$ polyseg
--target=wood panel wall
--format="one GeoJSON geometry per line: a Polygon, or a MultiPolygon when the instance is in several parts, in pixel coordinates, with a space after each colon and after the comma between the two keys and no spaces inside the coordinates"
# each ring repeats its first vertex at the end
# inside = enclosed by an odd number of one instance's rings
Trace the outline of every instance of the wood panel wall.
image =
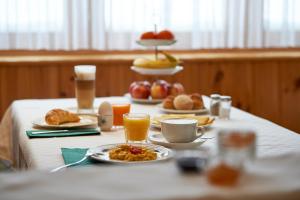
{"type": "MultiPolygon", "coordinates": [[[[181,82],[185,87],[188,93],[197,92],[207,95],[218,93],[229,95],[233,97],[233,105],[244,110],[270,120],[283,126],[300,133],[300,54],[299,50],[269,51],[233,51],[203,52],[176,52],[177,56],[181,57],[184,62],[184,70],[176,75],[159,77],[171,82],[181,82]]],[[[97,66],[97,85],[96,93],[97,97],[105,96],[122,95],[127,92],[128,87],[131,82],[137,80],[153,79],[154,78],[136,74],[130,70],[132,59],[142,52],[121,53],[115,52],[111,54],[96,52],[82,54],[77,52],[73,53],[48,53],[30,52],[25,54],[18,52],[13,55],[10,51],[0,54],[0,118],[13,100],[21,99],[44,98],[59,98],[74,97],[73,65],[82,64],[92,64],[97,66]]]]}

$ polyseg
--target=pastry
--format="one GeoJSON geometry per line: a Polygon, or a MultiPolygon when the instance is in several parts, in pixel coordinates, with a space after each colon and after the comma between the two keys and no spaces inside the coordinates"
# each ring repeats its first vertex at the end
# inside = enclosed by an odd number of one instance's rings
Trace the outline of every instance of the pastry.
{"type": "Polygon", "coordinates": [[[65,110],[59,109],[52,109],[47,113],[45,117],[45,121],[50,125],[59,125],[64,123],[73,122],[79,122],[80,120],[80,118],[75,114],[65,110]]]}
{"type": "Polygon", "coordinates": [[[168,96],[165,100],[164,98],[163,104],[163,108],[168,109],[175,109],[174,104],[173,102],[175,97],[170,95],[171,96],[168,96]]]}
{"type": "Polygon", "coordinates": [[[183,94],[184,95],[179,95],[175,97],[174,101],[174,105],[175,109],[180,110],[192,110],[193,108],[193,104],[194,104],[192,99],[187,95],[183,94]]]}
{"type": "Polygon", "coordinates": [[[192,98],[193,104],[193,109],[200,109],[204,108],[203,101],[201,95],[197,93],[194,93],[190,95],[191,100],[192,98]]]}

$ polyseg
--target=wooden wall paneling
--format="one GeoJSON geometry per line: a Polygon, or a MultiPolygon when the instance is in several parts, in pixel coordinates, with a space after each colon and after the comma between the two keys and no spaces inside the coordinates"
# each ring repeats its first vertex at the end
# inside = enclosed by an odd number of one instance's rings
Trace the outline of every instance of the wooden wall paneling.
{"type": "Polygon", "coordinates": [[[3,114],[8,106],[8,102],[10,101],[10,97],[8,96],[7,89],[7,85],[9,85],[7,74],[7,66],[3,66],[1,67],[0,68],[0,116],[1,118],[3,114]]]}
{"type": "Polygon", "coordinates": [[[220,66],[214,79],[217,80],[219,75],[219,79],[218,85],[219,83],[220,93],[223,95],[228,95],[232,97],[233,105],[237,107],[247,111],[251,111],[252,99],[253,95],[252,86],[252,74],[251,65],[246,62],[235,61],[231,62],[223,62],[220,66]]]}
{"type": "Polygon", "coordinates": [[[117,80],[120,80],[118,84],[119,84],[118,89],[116,92],[116,95],[122,96],[123,95],[128,91],[128,88],[131,81],[129,79],[131,78],[129,77],[130,71],[129,66],[117,66],[118,79],[115,81],[118,82],[117,80]]]}
{"type": "MultiPolygon", "coordinates": [[[[185,85],[184,85],[188,93],[192,93],[197,92],[206,95],[210,95],[216,89],[213,89],[213,78],[216,72],[216,68],[212,67],[211,63],[207,62],[202,62],[200,63],[195,62],[191,63],[187,63],[185,69],[190,69],[186,71],[184,71],[184,75],[186,78],[185,85]]],[[[181,82],[180,78],[177,82],[181,82]]]]}
{"type": "Polygon", "coordinates": [[[194,67],[192,63],[191,64],[185,63],[184,65],[184,69],[182,71],[175,75],[176,78],[172,79],[173,78],[169,78],[168,81],[173,82],[179,82],[185,87],[186,93],[190,93],[195,92],[196,85],[195,80],[193,73],[193,69],[194,67]]]}
{"type": "Polygon", "coordinates": [[[16,64],[9,64],[0,68],[3,74],[3,76],[2,74],[3,79],[1,83],[3,89],[0,94],[1,94],[1,101],[3,104],[1,105],[5,106],[2,110],[1,116],[2,116],[6,109],[11,103],[13,100],[19,97],[18,92],[18,86],[16,78],[17,78],[17,73],[16,64]]]}
{"type": "Polygon", "coordinates": [[[62,98],[67,98],[65,97],[71,98],[69,97],[74,98],[75,96],[75,91],[74,72],[74,66],[78,64],[76,63],[67,63],[67,64],[60,65],[62,64],[58,64],[59,69],[58,78],[59,76],[58,82],[59,80],[59,97],[62,98]]]}
{"type": "Polygon", "coordinates": [[[257,115],[270,120],[276,123],[280,123],[280,107],[277,105],[280,105],[280,95],[279,90],[280,86],[279,79],[278,63],[270,61],[261,61],[259,62],[251,62],[253,70],[253,88],[254,92],[252,98],[253,100],[251,112],[257,115]]]}
{"type": "MultiPolygon", "coordinates": [[[[189,70],[185,72],[186,82],[185,82],[188,86],[189,87],[185,87],[187,91],[185,92],[189,93],[193,93],[198,92],[202,94],[204,93],[203,88],[201,88],[201,85],[205,84],[206,80],[205,75],[207,72],[205,66],[200,66],[195,63],[195,64],[187,65],[187,67],[189,70]],[[205,73],[201,73],[201,71],[203,72],[205,73]]],[[[181,80],[177,81],[180,82],[180,81],[181,80]]]]}
{"type": "Polygon", "coordinates": [[[279,117],[282,125],[296,131],[296,132],[300,133],[300,61],[283,61],[279,63],[279,72],[280,76],[279,81],[280,85],[280,113],[279,117]]]}
{"type": "Polygon", "coordinates": [[[61,66],[59,64],[51,63],[47,64],[49,65],[44,66],[40,66],[41,70],[42,70],[41,77],[41,83],[40,81],[41,89],[44,91],[42,95],[43,95],[43,98],[59,98],[60,96],[60,79],[59,81],[60,75],[60,70],[59,70],[61,66]]]}
{"type": "Polygon", "coordinates": [[[107,70],[108,69],[110,69],[106,66],[104,66],[100,64],[97,64],[96,77],[96,95],[97,97],[106,96],[108,95],[108,92],[106,88],[108,83],[106,81],[107,75],[108,77],[107,70]]]}
{"type": "Polygon", "coordinates": [[[108,96],[113,96],[117,95],[117,94],[120,89],[121,79],[120,79],[121,77],[119,73],[118,72],[118,66],[114,65],[111,65],[105,68],[107,68],[106,74],[107,73],[108,75],[106,79],[107,83],[108,83],[106,87],[104,88],[107,88],[107,93],[110,95],[108,96]]]}

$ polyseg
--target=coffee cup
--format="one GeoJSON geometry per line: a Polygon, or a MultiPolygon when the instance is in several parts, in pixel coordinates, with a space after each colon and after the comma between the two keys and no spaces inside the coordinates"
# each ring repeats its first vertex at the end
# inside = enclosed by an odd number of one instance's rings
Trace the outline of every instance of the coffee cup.
{"type": "Polygon", "coordinates": [[[161,121],[161,128],[162,134],[167,141],[171,143],[185,143],[192,142],[198,138],[203,134],[197,134],[197,120],[191,119],[167,119],[161,121]]]}

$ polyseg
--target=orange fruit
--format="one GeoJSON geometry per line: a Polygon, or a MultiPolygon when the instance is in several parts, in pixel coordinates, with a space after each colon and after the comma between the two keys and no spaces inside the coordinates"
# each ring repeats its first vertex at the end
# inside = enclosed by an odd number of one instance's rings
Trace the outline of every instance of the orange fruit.
{"type": "Polygon", "coordinates": [[[153,32],[152,32],[148,31],[150,32],[145,32],[141,35],[140,39],[142,40],[147,39],[156,39],[156,34],[153,32]]]}
{"type": "Polygon", "coordinates": [[[168,30],[165,30],[161,31],[158,33],[156,38],[158,39],[173,40],[174,38],[174,36],[172,32],[168,30]]]}

